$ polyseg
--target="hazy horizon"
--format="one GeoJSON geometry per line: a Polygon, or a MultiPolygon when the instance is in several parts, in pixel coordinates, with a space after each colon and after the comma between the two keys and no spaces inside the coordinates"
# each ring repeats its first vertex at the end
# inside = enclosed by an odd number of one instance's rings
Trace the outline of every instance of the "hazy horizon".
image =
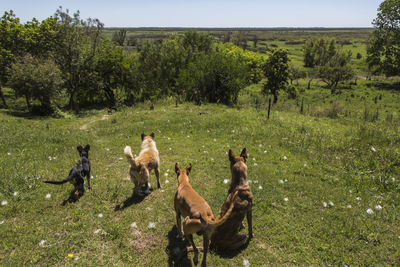
{"type": "Polygon", "coordinates": [[[292,0],[270,1],[254,0],[250,1],[236,0],[202,1],[184,0],[160,0],[143,2],[135,0],[131,1],[125,0],[107,1],[101,0],[96,1],[58,0],[46,0],[33,2],[26,0],[3,0],[0,10],[3,15],[5,11],[13,10],[17,17],[24,23],[35,18],[40,21],[54,15],[59,6],[63,6],[63,10],[69,9],[70,15],[79,10],[82,19],[97,18],[108,28],[119,28],[123,27],[136,28],[371,28],[373,20],[376,16],[378,7],[383,0],[345,0],[330,1],[306,0],[300,1],[292,0]]]}

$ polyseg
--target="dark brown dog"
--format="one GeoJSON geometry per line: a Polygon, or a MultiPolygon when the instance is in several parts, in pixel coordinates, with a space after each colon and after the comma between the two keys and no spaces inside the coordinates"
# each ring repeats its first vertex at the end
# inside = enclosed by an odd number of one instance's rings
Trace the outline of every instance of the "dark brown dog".
{"type": "MultiPolygon", "coordinates": [[[[193,234],[196,233],[203,236],[203,253],[202,266],[206,266],[206,258],[209,246],[209,240],[215,228],[223,223],[229,216],[233,208],[233,203],[227,207],[227,211],[223,217],[219,217],[215,220],[211,209],[208,204],[190,185],[188,175],[191,170],[191,165],[187,166],[185,169],[181,170],[177,162],[175,168],[175,172],[177,173],[178,185],[174,200],[174,206],[176,213],[177,226],[180,239],[182,237],[181,222],[181,216],[184,217],[183,224],[183,231],[187,240],[192,244],[192,250],[188,249],[187,251],[193,251],[195,254],[193,260],[196,266],[198,262],[198,253],[201,249],[196,247],[193,240],[193,234]]],[[[233,200],[237,193],[232,196],[233,200]]]]}
{"type": "Polygon", "coordinates": [[[239,156],[235,156],[231,149],[229,152],[229,156],[232,179],[226,200],[221,209],[219,216],[224,216],[231,205],[234,204],[234,207],[228,219],[221,225],[216,228],[211,238],[211,247],[214,248],[224,250],[233,250],[242,246],[253,237],[252,228],[252,211],[253,195],[250,187],[247,182],[247,168],[246,163],[247,155],[246,148],[244,148],[239,156]],[[242,222],[245,216],[247,216],[248,232],[248,238],[244,235],[237,234],[242,226],[242,222]],[[237,193],[237,197],[231,197],[236,193],[237,193]]]}

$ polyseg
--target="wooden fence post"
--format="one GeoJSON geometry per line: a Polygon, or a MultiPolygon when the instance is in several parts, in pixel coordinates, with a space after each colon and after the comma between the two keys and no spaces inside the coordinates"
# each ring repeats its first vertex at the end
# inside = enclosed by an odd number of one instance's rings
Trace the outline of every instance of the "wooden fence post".
{"type": "Polygon", "coordinates": [[[270,118],[270,114],[271,104],[271,98],[269,98],[268,111],[268,120],[270,118]]]}

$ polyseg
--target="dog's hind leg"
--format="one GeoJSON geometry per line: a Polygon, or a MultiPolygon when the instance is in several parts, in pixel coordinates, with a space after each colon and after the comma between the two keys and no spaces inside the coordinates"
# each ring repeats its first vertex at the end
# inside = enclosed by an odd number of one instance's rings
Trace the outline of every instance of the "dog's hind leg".
{"type": "Polygon", "coordinates": [[[246,214],[247,219],[248,229],[248,237],[249,239],[253,238],[252,225],[252,207],[250,206],[247,210],[247,216],[246,214]]]}
{"type": "Polygon", "coordinates": [[[202,267],[206,267],[206,263],[207,253],[209,249],[209,242],[211,234],[212,233],[204,232],[203,235],[203,252],[202,267]]]}
{"type": "Polygon", "coordinates": [[[193,235],[191,234],[186,235],[185,233],[186,240],[187,239],[192,246],[194,254],[193,261],[196,266],[198,263],[198,258],[199,252],[193,240],[193,235]]]}
{"type": "Polygon", "coordinates": [[[160,170],[158,165],[156,169],[155,167],[155,173],[157,180],[157,184],[158,188],[161,188],[160,179],[160,170]]]}

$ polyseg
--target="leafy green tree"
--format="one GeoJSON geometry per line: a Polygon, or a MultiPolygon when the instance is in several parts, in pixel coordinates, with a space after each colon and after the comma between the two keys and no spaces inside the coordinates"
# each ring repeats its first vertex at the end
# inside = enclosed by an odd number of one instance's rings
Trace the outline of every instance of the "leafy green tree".
{"type": "Polygon", "coordinates": [[[25,51],[24,28],[22,24],[20,24],[19,18],[16,17],[12,10],[8,12],[6,11],[0,19],[0,97],[2,100],[4,106],[7,107],[6,101],[2,92],[2,85],[6,84],[8,76],[7,72],[12,64],[18,56],[22,55],[25,51]]]}
{"type": "Polygon", "coordinates": [[[351,60],[351,52],[344,52],[340,51],[335,54],[327,63],[319,68],[319,76],[322,80],[322,81],[326,83],[331,90],[332,95],[334,93],[337,87],[339,82],[350,80],[354,76],[354,72],[352,68],[349,64],[351,60]]]}
{"type": "Polygon", "coordinates": [[[186,100],[193,101],[198,104],[204,102],[221,103],[229,105],[236,103],[240,91],[248,81],[247,67],[245,63],[232,54],[225,54],[223,51],[217,50],[206,54],[203,53],[198,56],[195,61],[190,62],[186,68],[182,70],[177,81],[178,87],[182,88],[182,92],[184,93],[186,100]]]}
{"type": "Polygon", "coordinates": [[[17,96],[23,96],[25,97],[28,109],[31,111],[31,100],[32,98],[40,101],[42,108],[49,113],[52,111],[51,104],[52,99],[60,90],[62,82],[61,73],[57,65],[50,59],[45,60],[32,57],[31,55],[27,55],[22,57],[12,64],[10,68],[9,82],[10,86],[14,89],[17,96]]]}
{"type": "Polygon", "coordinates": [[[264,65],[264,75],[267,79],[263,89],[263,93],[267,95],[270,93],[274,95],[273,103],[277,103],[278,99],[278,90],[286,90],[287,88],[289,76],[289,64],[288,66],[289,61],[287,51],[282,49],[276,49],[269,53],[269,56],[264,65]]]}
{"type": "Polygon", "coordinates": [[[127,31],[126,29],[121,29],[113,33],[112,40],[113,41],[117,43],[118,45],[123,46],[126,39],[126,35],[127,31]]]}
{"type": "Polygon", "coordinates": [[[380,5],[378,9],[377,17],[373,22],[375,29],[371,35],[367,50],[367,60],[370,70],[374,73],[383,73],[387,76],[394,76],[400,74],[400,0],[385,0],[380,5]]]}
{"type": "Polygon", "coordinates": [[[66,90],[69,95],[69,108],[75,108],[75,97],[78,92],[85,89],[83,85],[88,84],[86,79],[90,77],[90,72],[93,68],[95,56],[101,52],[99,47],[102,40],[102,34],[103,24],[97,19],[88,19],[85,21],[80,19],[79,11],[73,14],[73,17],[69,16],[68,9],[65,13],[60,6],[55,15],[57,24],[56,31],[57,31],[56,36],[55,59],[61,70],[64,77],[66,90]]]}

